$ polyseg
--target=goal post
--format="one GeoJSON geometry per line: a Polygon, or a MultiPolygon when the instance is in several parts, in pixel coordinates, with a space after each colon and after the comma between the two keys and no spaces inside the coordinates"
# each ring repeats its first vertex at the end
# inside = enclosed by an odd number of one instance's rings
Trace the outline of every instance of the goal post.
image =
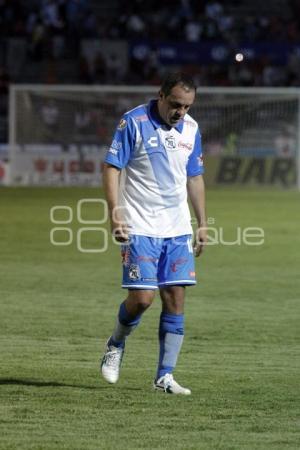
{"type": "MultiPolygon", "coordinates": [[[[9,116],[10,181],[11,185],[93,185],[98,186],[101,182],[101,170],[105,153],[110,145],[114,131],[123,113],[156,97],[159,86],[85,86],[59,85],[12,85],[10,89],[9,116]]],[[[201,130],[206,170],[206,180],[209,185],[220,184],[236,184],[279,185],[300,188],[300,89],[294,88],[198,88],[195,102],[190,113],[197,121],[201,130]]]]}
{"type": "Polygon", "coordinates": [[[155,88],[149,87],[140,92],[134,87],[114,87],[110,86],[98,87],[55,85],[57,86],[33,85],[12,85],[10,89],[9,116],[10,180],[12,185],[93,185],[98,186],[101,181],[101,169],[105,153],[110,145],[113,133],[121,116],[126,110],[146,101],[156,93],[155,88]]]}

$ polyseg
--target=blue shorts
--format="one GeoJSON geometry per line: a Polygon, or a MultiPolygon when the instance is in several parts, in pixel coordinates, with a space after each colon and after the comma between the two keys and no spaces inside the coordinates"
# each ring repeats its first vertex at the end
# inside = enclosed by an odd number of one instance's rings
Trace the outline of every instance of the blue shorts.
{"type": "Polygon", "coordinates": [[[166,285],[196,285],[195,274],[194,260],[191,235],[186,235],[169,238],[155,238],[138,235],[131,235],[129,244],[122,245],[121,250],[123,269],[123,278],[122,287],[129,289],[148,289],[153,290],[166,285]]]}

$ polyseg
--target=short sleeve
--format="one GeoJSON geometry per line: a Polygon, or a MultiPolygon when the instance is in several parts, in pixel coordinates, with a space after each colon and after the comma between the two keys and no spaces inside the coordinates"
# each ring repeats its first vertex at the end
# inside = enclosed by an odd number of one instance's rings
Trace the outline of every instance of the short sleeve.
{"type": "Polygon", "coordinates": [[[187,165],[187,176],[195,176],[200,175],[204,173],[203,161],[202,152],[201,136],[198,128],[195,137],[194,145],[193,150],[189,157],[187,165]]]}
{"type": "Polygon", "coordinates": [[[122,117],[116,130],[110,147],[107,152],[106,156],[104,160],[107,163],[117,167],[121,169],[125,167],[128,163],[133,152],[135,146],[136,138],[136,129],[134,121],[131,117],[126,115],[122,117]]]}

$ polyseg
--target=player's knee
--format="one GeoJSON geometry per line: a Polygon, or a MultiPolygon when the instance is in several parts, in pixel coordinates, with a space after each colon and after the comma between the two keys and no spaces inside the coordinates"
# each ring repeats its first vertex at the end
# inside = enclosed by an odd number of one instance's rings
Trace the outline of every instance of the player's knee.
{"type": "Polygon", "coordinates": [[[170,287],[165,287],[161,289],[160,293],[163,301],[175,303],[180,303],[184,301],[185,293],[185,288],[182,286],[168,286],[170,287]]]}
{"type": "Polygon", "coordinates": [[[183,312],[184,306],[185,291],[184,287],[180,286],[171,286],[169,287],[163,288],[160,292],[163,305],[163,309],[164,311],[176,314],[181,313],[183,312]]]}
{"type": "Polygon", "coordinates": [[[135,307],[139,313],[142,313],[151,306],[155,296],[155,292],[151,290],[145,291],[147,290],[133,290],[129,292],[128,298],[127,300],[132,306],[135,305],[135,307]]]}
{"type": "Polygon", "coordinates": [[[140,310],[141,313],[147,310],[151,305],[153,300],[149,298],[145,298],[141,299],[138,303],[138,306],[140,310]]]}

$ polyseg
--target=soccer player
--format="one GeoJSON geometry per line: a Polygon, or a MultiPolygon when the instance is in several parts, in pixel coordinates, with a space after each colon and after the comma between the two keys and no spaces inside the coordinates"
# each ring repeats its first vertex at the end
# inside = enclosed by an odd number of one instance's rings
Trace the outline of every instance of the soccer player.
{"type": "Polygon", "coordinates": [[[196,87],[192,78],[183,73],[171,73],[164,80],[157,99],[135,108],[124,115],[119,124],[105,159],[104,170],[104,189],[110,214],[111,228],[116,240],[121,243],[123,263],[123,280],[122,287],[128,289],[127,297],[120,306],[115,327],[109,340],[101,364],[103,378],[110,383],[118,382],[121,363],[124,352],[126,339],[138,325],[143,314],[152,303],[157,289],[159,289],[162,305],[159,327],[159,352],[158,365],[153,387],[165,393],[190,395],[190,389],[181,386],[173,379],[173,374],[184,337],[184,311],[185,287],[196,284],[193,251],[196,256],[200,255],[206,242],[205,195],[200,131],[196,122],[187,112],[195,100],[196,87]],[[193,244],[192,237],[191,218],[187,201],[188,195],[197,220],[198,226],[193,244]]]}

